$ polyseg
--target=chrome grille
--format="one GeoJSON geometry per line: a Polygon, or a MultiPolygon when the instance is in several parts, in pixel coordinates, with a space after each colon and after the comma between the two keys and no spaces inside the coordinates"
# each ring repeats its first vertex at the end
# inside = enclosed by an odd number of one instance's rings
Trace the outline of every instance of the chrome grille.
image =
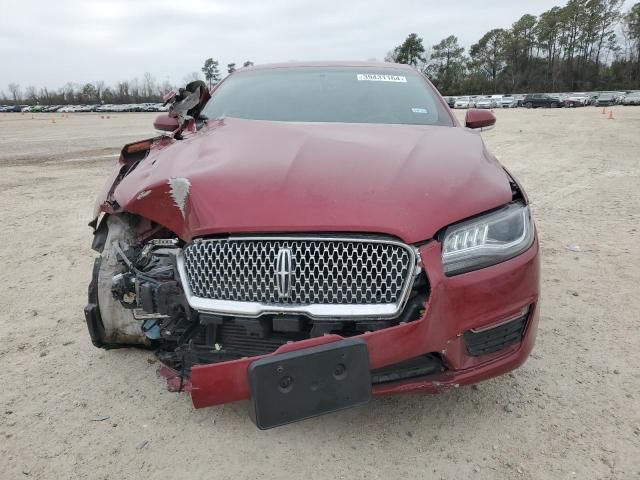
{"type": "MultiPolygon", "coordinates": [[[[330,305],[338,306],[373,305],[395,306],[380,313],[385,315],[398,312],[414,277],[416,262],[415,252],[412,248],[399,242],[375,239],[281,238],[244,238],[198,240],[184,248],[181,270],[186,278],[192,297],[225,302],[245,302],[253,304],[279,306],[330,305]],[[278,279],[280,264],[289,264],[287,290],[283,295],[283,282],[278,279]],[[287,252],[287,262],[278,262],[279,252],[287,252]]],[[[207,310],[217,310],[212,304],[207,310]]],[[[343,310],[343,314],[349,315],[351,311],[343,310]]],[[[218,305],[224,311],[224,303],[218,305]]]]}

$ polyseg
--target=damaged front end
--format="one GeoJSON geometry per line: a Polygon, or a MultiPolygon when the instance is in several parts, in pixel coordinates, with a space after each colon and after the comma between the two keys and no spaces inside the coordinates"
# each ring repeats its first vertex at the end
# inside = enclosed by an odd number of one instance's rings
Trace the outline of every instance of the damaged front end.
{"type": "Polygon", "coordinates": [[[131,214],[115,214],[104,217],[97,233],[103,239],[93,243],[100,255],[95,261],[89,291],[89,303],[85,309],[85,314],[92,341],[98,347],[112,348],[118,346],[137,345],[154,347],[160,339],[160,325],[167,326],[170,321],[177,322],[190,312],[176,280],[175,267],[175,254],[178,242],[168,231],[131,214]]]}
{"type": "MultiPolygon", "coordinates": [[[[106,348],[137,346],[155,351],[171,389],[189,391],[195,408],[249,399],[256,425],[266,428],[364,403],[373,396],[412,391],[437,392],[502,374],[524,363],[534,344],[539,288],[538,250],[524,194],[476,135],[452,124],[388,125],[384,123],[264,119],[261,112],[247,116],[228,114],[224,98],[232,104],[236,94],[223,94],[226,82],[260,70],[250,68],[223,79],[216,88],[221,100],[203,108],[210,95],[198,81],[171,98],[170,112],[155,122],[162,136],[126,145],[96,204],[93,248],[100,254],[94,266],[85,316],[94,345],[106,348]],[[519,247],[499,256],[489,254],[496,245],[511,246],[519,247]],[[443,268],[449,258],[456,258],[461,268],[452,272],[443,268]]],[[[438,113],[434,119],[449,121],[438,113]]]]}
{"type": "MultiPolygon", "coordinates": [[[[97,229],[94,248],[101,254],[95,261],[85,316],[94,346],[106,348],[137,346],[151,349],[168,369],[164,373],[182,386],[189,385],[192,367],[268,355],[292,343],[317,339],[348,338],[414,321],[420,317],[429,295],[429,285],[414,249],[396,242],[365,237],[344,239],[259,237],[197,239],[187,243],[165,228],[136,215],[123,213],[106,215],[97,229]],[[345,245],[351,245],[353,256],[383,252],[387,262],[402,261],[404,270],[391,270],[384,279],[386,287],[373,293],[363,287],[360,291],[343,289],[349,280],[350,272],[307,272],[307,282],[317,277],[337,276],[335,285],[277,285],[277,276],[249,270],[263,264],[279,265],[272,252],[293,252],[290,269],[312,268],[319,255],[347,255],[345,245]],[[295,295],[310,295],[323,288],[311,301],[324,304],[316,310],[289,306],[299,300],[295,295]],[[366,301],[380,304],[365,316],[359,316],[357,302],[366,301]],[[284,292],[278,289],[287,288],[287,296],[267,298],[271,291],[276,297],[284,292]],[[254,262],[268,250],[262,262],[254,262]],[[260,278],[269,280],[260,284],[260,278]]],[[[371,268],[354,257],[348,263],[355,272],[371,268]]]]}

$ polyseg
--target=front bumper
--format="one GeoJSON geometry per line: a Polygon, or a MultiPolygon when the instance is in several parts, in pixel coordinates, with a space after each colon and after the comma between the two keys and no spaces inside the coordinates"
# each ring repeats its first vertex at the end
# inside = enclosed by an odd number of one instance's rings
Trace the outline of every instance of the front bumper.
{"type": "MultiPolygon", "coordinates": [[[[442,269],[440,244],[432,241],[420,248],[422,263],[428,275],[431,287],[431,294],[420,320],[357,336],[367,343],[370,369],[378,369],[431,353],[439,354],[445,367],[445,371],[422,377],[374,385],[372,395],[385,395],[409,392],[435,393],[501,375],[522,365],[533,348],[537,329],[539,286],[539,252],[537,238],[531,248],[520,256],[497,265],[453,277],[446,277],[442,269]],[[469,355],[462,335],[470,330],[502,324],[506,320],[519,315],[525,307],[529,307],[529,316],[521,341],[491,354],[476,356],[469,355]]],[[[342,340],[340,336],[333,334],[286,344],[270,355],[192,367],[190,380],[182,382],[171,371],[163,370],[171,390],[181,388],[190,392],[194,406],[198,408],[249,399],[251,394],[247,370],[256,359],[342,340]]]]}

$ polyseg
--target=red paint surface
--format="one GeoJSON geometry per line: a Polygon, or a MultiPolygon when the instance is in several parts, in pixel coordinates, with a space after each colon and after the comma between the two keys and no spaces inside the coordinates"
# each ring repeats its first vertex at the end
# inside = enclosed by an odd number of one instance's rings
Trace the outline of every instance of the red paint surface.
{"type": "Polygon", "coordinates": [[[183,140],[153,148],[149,156],[118,184],[112,195],[121,208],[163,224],[187,241],[196,236],[233,232],[372,232],[389,234],[411,243],[431,238],[438,230],[458,220],[503,205],[510,200],[511,194],[504,170],[487,151],[479,135],[457,127],[402,125],[312,124],[228,119],[216,122],[183,140]],[[174,177],[186,178],[192,183],[184,218],[169,193],[168,180],[174,177]],[[151,193],[138,200],[137,196],[148,189],[151,193]]]}
{"type": "Polygon", "coordinates": [[[496,117],[490,111],[478,109],[470,109],[466,111],[465,120],[465,126],[472,129],[483,128],[493,126],[496,122],[496,117]]]}
{"type": "Polygon", "coordinates": [[[169,116],[168,114],[160,114],[155,118],[153,125],[156,130],[172,132],[178,129],[179,127],[177,118],[169,116]]]}

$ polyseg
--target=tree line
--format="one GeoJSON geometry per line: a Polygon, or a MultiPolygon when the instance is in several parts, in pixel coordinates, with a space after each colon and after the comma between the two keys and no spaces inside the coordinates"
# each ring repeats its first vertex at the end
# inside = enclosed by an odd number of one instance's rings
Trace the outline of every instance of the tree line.
{"type": "MultiPolygon", "coordinates": [[[[415,33],[410,34],[405,41],[387,54],[385,60],[413,65],[425,73],[444,95],[508,92],[516,93],[640,89],[640,1],[623,13],[624,0],[569,0],[565,7],[554,7],[537,16],[525,14],[508,29],[498,28],[489,31],[466,51],[459,43],[457,36],[451,35],[426,50],[422,37],[415,33]]],[[[8,84],[8,93],[0,92],[0,103],[17,103],[49,105],[106,103],[110,104],[160,102],[164,93],[176,88],[169,81],[157,82],[149,72],[142,77],[108,86],[102,81],[79,84],[69,82],[57,90],[28,86],[24,90],[16,83],[8,84]]],[[[219,61],[208,57],[200,72],[193,72],[183,79],[184,83],[202,79],[201,72],[210,87],[221,80],[219,61]]],[[[226,72],[231,73],[237,69],[236,63],[228,63],[226,72]]],[[[246,60],[241,67],[251,67],[254,63],[246,60]]]]}
{"type": "Polygon", "coordinates": [[[489,31],[466,51],[452,34],[427,50],[417,33],[410,34],[405,41],[387,54],[384,60],[413,65],[427,75],[441,92],[446,95],[510,92],[515,93],[640,89],[640,3],[636,3],[626,12],[622,11],[624,0],[569,0],[565,7],[554,7],[538,16],[525,14],[508,29],[497,28],[489,31]]]}
{"type": "MultiPolygon", "coordinates": [[[[52,105],[101,104],[160,103],[164,94],[172,90],[176,90],[176,86],[168,81],[158,82],[150,73],[146,72],[141,79],[136,78],[117,82],[112,85],[106,85],[104,81],[98,81],[81,84],[70,82],[57,89],[50,89],[46,87],[38,88],[29,85],[23,90],[19,84],[10,82],[6,92],[0,91],[0,104],[52,105]]],[[[221,77],[218,61],[210,58],[205,61],[201,71],[210,86],[220,81],[221,77]]],[[[184,77],[182,86],[195,80],[203,80],[201,72],[192,72],[184,77]]],[[[228,63],[226,72],[231,73],[236,70],[236,63],[228,63]]],[[[253,62],[245,61],[241,67],[248,67],[253,66],[253,62]]]]}

